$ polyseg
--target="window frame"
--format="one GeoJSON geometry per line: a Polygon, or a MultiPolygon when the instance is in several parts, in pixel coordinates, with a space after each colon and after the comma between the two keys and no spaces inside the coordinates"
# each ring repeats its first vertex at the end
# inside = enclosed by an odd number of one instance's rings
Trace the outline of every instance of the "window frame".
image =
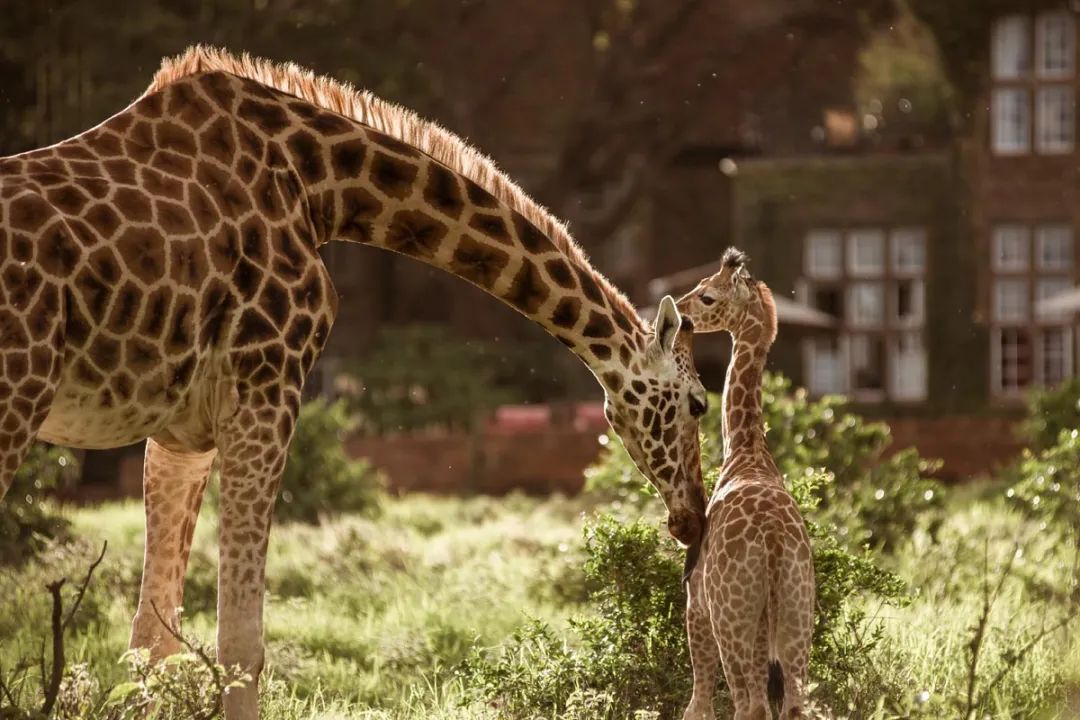
{"type": "MultiPolygon", "coordinates": [[[[838,375],[836,384],[856,402],[874,403],[886,401],[897,403],[916,403],[925,401],[928,391],[927,371],[929,360],[925,338],[926,314],[926,280],[929,275],[929,237],[926,227],[915,225],[883,225],[878,226],[824,227],[811,229],[803,235],[804,274],[797,282],[797,295],[812,307],[819,307],[815,301],[819,295],[838,291],[843,304],[838,319],[834,354],[838,375]],[[854,363],[855,343],[863,336],[876,338],[881,352],[881,388],[859,388],[854,363]],[[814,274],[810,254],[817,238],[828,236],[839,237],[841,274],[822,277],[821,273],[814,274]],[[896,375],[900,367],[900,335],[917,337],[922,370],[915,389],[903,388],[896,375]],[[880,318],[857,319],[855,299],[860,286],[875,286],[880,294],[880,318]],[[911,316],[901,319],[898,314],[901,283],[912,283],[911,316]],[[866,264],[857,258],[862,243],[880,243],[879,259],[866,264]],[[905,243],[916,243],[913,261],[901,262],[901,246],[905,243]]],[[[820,387],[817,377],[821,374],[818,339],[811,337],[803,340],[803,363],[807,388],[816,395],[834,392],[836,387],[820,387]]]]}

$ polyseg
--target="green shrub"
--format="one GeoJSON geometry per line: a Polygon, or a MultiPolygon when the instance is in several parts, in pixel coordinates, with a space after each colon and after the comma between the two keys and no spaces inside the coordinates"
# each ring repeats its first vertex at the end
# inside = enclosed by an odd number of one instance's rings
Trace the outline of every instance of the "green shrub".
{"type": "MultiPolygon", "coordinates": [[[[834,395],[811,401],[804,389],[793,390],[790,381],[782,375],[766,373],[762,391],[763,411],[768,445],[780,470],[790,482],[800,476],[824,470],[835,476],[825,492],[823,484],[816,492],[818,503],[813,515],[821,522],[835,523],[847,546],[856,549],[866,546],[891,551],[901,539],[909,537],[918,522],[931,521],[942,505],[945,487],[927,475],[937,469],[939,463],[922,459],[912,447],[883,458],[891,436],[887,424],[868,421],[848,410],[846,399],[834,395]]],[[[586,488],[604,500],[624,502],[641,508],[656,495],[651,486],[642,482],[623,446],[612,433],[608,435],[607,451],[599,463],[587,471],[586,488]]],[[[723,460],[721,397],[711,396],[708,413],[701,420],[703,469],[719,468],[723,460]]]]}
{"type": "Polygon", "coordinates": [[[25,561],[41,550],[48,540],[64,534],[68,526],[67,521],[58,515],[47,499],[50,494],[78,476],[78,465],[74,456],[68,449],[35,442],[14,477],[12,485],[4,499],[0,503],[0,565],[25,561]]]}
{"type": "MultiPolygon", "coordinates": [[[[639,518],[626,522],[608,513],[587,526],[585,574],[591,613],[571,620],[572,641],[563,640],[544,623],[536,622],[515,634],[501,649],[474,657],[468,668],[474,689],[483,698],[498,705],[502,716],[513,718],[566,717],[576,712],[572,703],[586,703],[596,718],[626,718],[637,712],[658,713],[660,717],[673,717],[689,699],[692,678],[684,626],[686,598],[682,577],[682,554],[652,523],[639,518]]],[[[856,601],[874,598],[881,603],[898,605],[907,601],[905,585],[899,578],[877,566],[870,551],[854,554],[836,539],[836,526],[812,521],[807,522],[813,543],[818,592],[812,674],[820,686],[816,695],[844,708],[855,698],[876,631],[856,601]]],[[[814,516],[822,493],[830,493],[835,480],[830,474],[818,473],[795,477],[792,490],[805,515],[814,516]]]]}
{"type": "Polygon", "coordinates": [[[1034,391],[1028,395],[1026,417],[1021,427],[1022,438],[1035,450],[1045,449],[1055,444],[1063,431],[1070,431],[1080,428],[1080,377],[1073,377],[1055,388],[1034,391]]]}
{"type": "Polygon", "coordinates": [[[358,423],[350,414],[344,400],[330,403],[320,397],[301,407],[281,484],[279,499],[275,509],[276,519],[290,521],[317,522],[320,516],[350,512],[370,515],[378,510],[383,482],[382,476],[366,460],[350,458],[345,452],[344,441],[358,423]]]}
{"type": "Polygon", "coordinates": [[[444,325],[412,325],[382,328],[374,351],[353,369],[359,387],[352,400],[352,406],[361,416],[363,430],[374,433],[402,432],[434,427],[470,430],[483,415],[498,405],[518,400],[522,393],[506,379],[517,374],[504,372],[507,363],[506,354],[492,344],[453,337],[444,325]]]}

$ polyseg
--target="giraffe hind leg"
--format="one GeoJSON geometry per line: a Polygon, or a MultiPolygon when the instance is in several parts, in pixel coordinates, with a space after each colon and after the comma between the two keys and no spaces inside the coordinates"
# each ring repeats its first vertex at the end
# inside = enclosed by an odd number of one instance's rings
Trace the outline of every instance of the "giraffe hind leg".
{"type": "Polygon", "coordinates": [[[782,670],[783,682],[783,702],[780,716],[781,720],[794,720],[804,717],[808,677],[808,667],[813,627],[814,587],[812,566],[789,557],[784,563],[788,566],[782,575],[788,579],[783,582],[777,608],[774,640],[775,658],[782,670]]]}
{"type": "Polygon", "coordinates": [[[185,576],[192,539],[207,480],[216,451],[200,453],[173,452],[152,439],[148,439],[145,453],[143,490],[144,494],[145,526],[144,563],[137,611],[132,623],[130,648],[149,648],[152,659],[160,659],[179,651],[181,643],[161,623],[166,622],[174,630],[179,630],[179,609],[182,603],[185,576]]]}

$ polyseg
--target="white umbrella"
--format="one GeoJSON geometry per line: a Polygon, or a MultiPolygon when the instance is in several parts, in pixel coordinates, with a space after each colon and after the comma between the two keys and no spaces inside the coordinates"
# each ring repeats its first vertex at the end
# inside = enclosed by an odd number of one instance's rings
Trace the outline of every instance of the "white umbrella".
{"type": "Polygon", "coordinates": [[[1036,313],[1041,316],[1060,316],[1060,315],[1080,312],[1080,287],[1076,287],[1036,302],[1036,313]]]}

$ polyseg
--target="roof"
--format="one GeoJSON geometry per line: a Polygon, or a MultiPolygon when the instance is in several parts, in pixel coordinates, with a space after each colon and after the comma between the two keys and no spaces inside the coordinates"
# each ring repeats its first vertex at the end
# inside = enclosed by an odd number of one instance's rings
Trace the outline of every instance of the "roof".
{"type": "MultiPolygon", "coordinates": [[[[719,271],[722,266],[722,260],[718,260],[676,272],[666,276],[655,278],[648,283],[648,290],[655,304],[666,294],[680,295],[691,289],[702,279],[719,271]]],[[[814,328],[831,328],[837,325],[836,317],[788,298],[774,294],[773,298],[775,302],[778,323],[796,326],[814,328]]],[[[640,309],[642,316],[650,318],[655,315],[655,307],[640,309]]]]}

